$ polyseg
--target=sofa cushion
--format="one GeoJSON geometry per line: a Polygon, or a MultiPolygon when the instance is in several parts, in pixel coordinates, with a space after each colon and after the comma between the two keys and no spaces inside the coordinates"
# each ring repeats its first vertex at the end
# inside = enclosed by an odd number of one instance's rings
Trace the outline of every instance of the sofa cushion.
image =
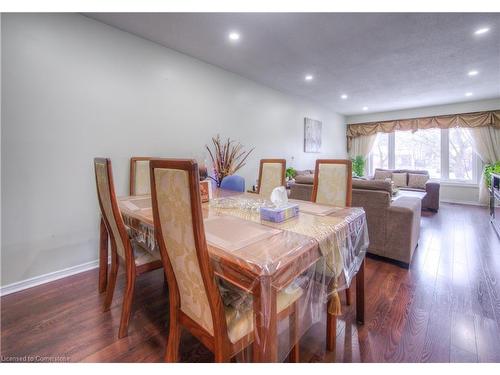
{"type": "Polygon", "coordinates": [[[377,180],[384,180],[387,178],[391,178],[392,180],[392,171],[388,170],[378,169],[376,169],[374,175],[374,179],[377,180]]]}
{"type": "Polygon", "coordinates": [[[426,184],[430,177],[426,174],[422,174],[410,173],[408,175],[408,187],[420,189],[424,189],[426,188],[426,184]]]}
{"type": "Polygon", "coordinates": [[[391,202],[391,207],[403,207],[411,209],[413,211],[420,212],[421,210],[421,199],[414,197],[404,196],[391,202]]]}
{"type": "Polygon", "coordinates": [[[305,184],[311,184],[311,186],[314,182],[314,174],[305,174],[301,175],[296,175],[295,177],[295,181],[296,183],[305,184]]]}
{"type": "Polygon", "coordinates": [[[407,186],[407,173],[405,172],[401,173],[392,173],[392,181],[393,181],[395,186],[398,187],[403,187],[407,186]]]}
{"type": "Polygon", "coordinates": [[[413,188],[408,186],[406,187],[401,188],[398,190],[405,191],[410,191],[421,192],[425,192],[425,189],[417,188],[413,188]]]}

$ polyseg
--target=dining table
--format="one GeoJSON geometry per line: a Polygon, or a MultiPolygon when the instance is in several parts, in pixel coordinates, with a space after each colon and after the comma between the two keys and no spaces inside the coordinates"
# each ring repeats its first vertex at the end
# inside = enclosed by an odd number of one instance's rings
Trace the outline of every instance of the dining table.
{"type": "MultiPolygon", "coordinates": [[[[359,323],[364,323],[364,260],[368,243],[366,216],[363,208],[326,206],[310,202],[289,200],[289,203],[299,205],[299,212],[297,216],[280,223],[260,219],[259,208],[271,204],[257,194],[235,192],[216,188],[210,201],[202,204],[205,232],[210,258],[215,275],[248,295],[254,312],[254,340],[252,348],[254,362],[275,362],[279,361],[278,346],[277,300],[279,292],[286,291],[294,282],[306,287],[306,295],[310,296],[312,285],[321,286],[322,299],[325,304],[332,294],[349,287],[352,280],[356,279],[356,316],[359,323]]],[[[159,251],[156,242],[150,195],[118,197],[118,205],[130,236],[152,252],[159,251]]],[[[103,292],[106,287],[108,260],[108,239],[106,227],[101,219],[99,254],[99,290],[103,292]]]]}

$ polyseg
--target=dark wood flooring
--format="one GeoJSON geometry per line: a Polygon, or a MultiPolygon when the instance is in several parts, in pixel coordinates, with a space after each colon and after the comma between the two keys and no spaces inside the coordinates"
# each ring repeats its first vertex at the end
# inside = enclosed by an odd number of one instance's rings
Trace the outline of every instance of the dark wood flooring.
{"type": "MultiPolygon", "coordinates": [[[[438,214],[423,213],[419,245],[409,270],[381,260],[367,259],[366,276],[366,325],[358,326],[355,321],[355,306],[348,307],[338,321],[337,349],[334,353],[325,352],[325,326],[318,324],[309,329],[301,340],[301,361],[309,362],[500,362],[500,241],[489,224],[487,209],[479,207],[443,204],[438,214]]],[[[139,277],[129,337],[117,340],[123,284],[123,274],[119,281],[111,311],[102,313],[103,295],[97,294],[97,270],[93,270],[1,298],[1,352],[3,362],[28,355],[43,360],[55,359],[75,361],[134,362],[151,362],[160,361],[165,348],[168,316],[168,301],[161,270],[139,277]]],[[[184,332],[181,345],[183,362],[213,361],[213,356],[196,339],[184,332]]]]}

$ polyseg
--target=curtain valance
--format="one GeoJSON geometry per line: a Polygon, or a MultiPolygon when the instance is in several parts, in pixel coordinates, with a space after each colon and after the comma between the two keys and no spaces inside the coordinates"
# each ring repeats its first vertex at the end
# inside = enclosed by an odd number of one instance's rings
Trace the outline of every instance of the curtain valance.
{"type": "Polygon", "coordinates": [[[475,128],[485,126],[492,126],[496,128],[500,128],[500,110],[495,110],[491,111],[487,111],[457,114],[426,117],[365,123],[347,124],[347,144],[348,150],[350,150],[353,138],[375,134],[380,132],[385,133],[389,133],[400,130],[406,131],[410,129],[413,133],[419,129],[425,129],[436,128],[445,129],[455,127],[475,128]]]}

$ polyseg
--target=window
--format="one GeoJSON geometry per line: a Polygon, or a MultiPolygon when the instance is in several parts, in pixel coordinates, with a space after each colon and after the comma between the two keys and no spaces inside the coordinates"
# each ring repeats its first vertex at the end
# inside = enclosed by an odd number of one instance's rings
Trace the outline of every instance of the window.
{"type": "Polygon", "coordinates": [[[449,145],[449,174],[448,179],[452,180],[471,181],[473,180],[474,153],[472,149],[471,141],[466,129],[454,128],[448,129],[449,145]]]}
{"type": "Polygon", "coordinates": [[[441,174],[441,138],[440,129],[429,129],[427,130],[419,130],[414,133],[410,131],[399,131],[395,133],[395,169],[424,169],[428,170],[431,178],[440,178],[441,174]]]}
{"type": "Polygon", "coordinates": [[[467,129],[459,128],[450,129],[433,129],[419,130],[413,133],[409,131],[398,131],[389,134],[379,133],[376,141],[368,160],[368,172],[373,175],[376,168],[404,169],[423,169],[428,170],[431,178],[454,182],[478,183],[478,172],[481,168],[479,159],[473,151],[471,140],[467,129]]]}
{"type": "MultiPolygon", "coordinates": [[[[389,139],[389,134],[385,133],[379,133],[376,140],[371,152],[371,162],[370,164],[375,166],[378,168],[389,168],[389,149],[388,145],[389,139]]],[[[374,168],[371,172],[374,173],[374,168]]]]}

